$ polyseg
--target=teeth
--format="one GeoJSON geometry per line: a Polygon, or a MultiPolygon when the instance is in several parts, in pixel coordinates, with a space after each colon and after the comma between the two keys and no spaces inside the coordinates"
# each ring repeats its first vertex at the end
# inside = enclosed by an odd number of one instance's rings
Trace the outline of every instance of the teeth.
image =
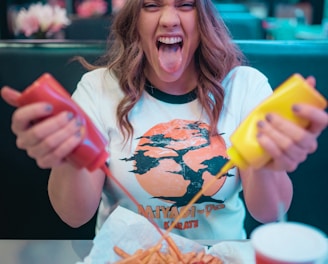
{"type": "Polygon", "coordinates": [[[157,40],[160,42],[166,44],[173,44],[182,42],[182,38],[180,37],[161,37],[157,40]]]}

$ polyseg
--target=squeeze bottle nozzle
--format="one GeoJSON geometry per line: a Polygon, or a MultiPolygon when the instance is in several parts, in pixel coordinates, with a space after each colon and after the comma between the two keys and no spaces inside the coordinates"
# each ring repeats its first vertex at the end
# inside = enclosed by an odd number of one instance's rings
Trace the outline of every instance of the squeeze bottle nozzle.
{"type": "Polygon", "coordinates": [[[308,126],[309,121],[295,115],[291,109],[294,104],[303,103],[310,104],[324,110],[327,106],[327,101],[315,88],[310,86],[300,74],[294,74],[278,87],[274,90],[272,95],[265,100],[252,111],[230,137],[231,143],[231,147],[227,151],[229,157],[233,164],[242,169],[244,169],[250,166],[257,168],[261,167],[271,160],[270,156],[259,144],[257,140],[257,122],[265,119],[266,114],[271,112],[276,113],[302,127],[308,126]]]}
{"type": "Polygon", "coordinates": [[[78,168],[86,168],[90,171],[92,171],[103,166],[108,158],[109,154],[105,151],[106,141],[83,110],[72,100],[70,94],[62,87],[60,83],[56,80],[48,73],[44,73],[29,86],[24,90],[18,100],[19,107],[21,106],[36,102],[45,102],[50,103],[53,107],[53,111],[51,115],[55,115],[62,111],[71,111],[75,116],[79,116],[82,123],[83,133],[82,132],[83,140],[65,159],[78,168]]]}

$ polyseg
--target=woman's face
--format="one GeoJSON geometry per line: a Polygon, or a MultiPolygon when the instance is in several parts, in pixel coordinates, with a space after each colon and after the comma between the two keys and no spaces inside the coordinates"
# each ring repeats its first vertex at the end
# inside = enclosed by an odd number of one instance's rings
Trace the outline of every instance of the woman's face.
{"type": "Polygon", "coordinates": [[[175,82],[181,79],[185,79],[196,74],[194,55],[200,41],[200,37],[198,29],[198,19],[195,4],[195,0],[144,0],[138,23],[138,30],[141,40],[141,44],[147,60],[145,72],[148,79],[154,84],[164,82],[175,82]]]}

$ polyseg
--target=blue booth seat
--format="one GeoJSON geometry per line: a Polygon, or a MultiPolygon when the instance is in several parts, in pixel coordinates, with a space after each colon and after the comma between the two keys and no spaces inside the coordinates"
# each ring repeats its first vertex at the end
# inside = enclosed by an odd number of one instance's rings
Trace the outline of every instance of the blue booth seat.
{"type": "Polygon", "coordinates": [[[250,13],[245,12],[243,13],[231,13],[221,13],[221,16],[231,34],[231,35],[234,40],[259,40],[265,38],[265,31],[262,24],[262,19],[250,13]]]}
{"type": "MultiPolygon", "coordinates": [[[[17,149],[15,143],[15,137],[10,129],[11,116],[14,109],[0,99],[1,124],[0,131],[1,142],[0,155],[0,209],[1,213],[0,226],[0,238],[59,239],[92,239],[94,235],[95,218],[81,228],[75,229],[69,227],[60,220],[53,210],[48,199],[47,186],[49,171],[38,168],[35,162],[22,151],[17,149]]],[[[79,63],[70,61],[74,56],[79,55],[84,56],[88,61],[93,62],[105,51],[106,43],[101,41],[78,41],[49,42],[3,41],[0,44],[0,86],[9,85],[19,90],[23,90],[44,72],[50,72],[71,94],[75,88],[77,83],[85,71],[79,63]]],[[[267,75],[273,88],[277,86],[291,75],[297,72],[304,76],[313,75],[317,78],[317,89],[328,99],[327,67],[328,63],[328,41],[288,41],[240,40],[236,41],[248,59],[249,64],[257,68],[267,75]]],[[[294,185],[294,198],[288,216],[289,220],[304,222],[316,226],[328,234],[328,216],[327,209],[328,193],[327,189],[328,179],[324,166],[328,161],[328,129],[320,135],[318,150],[313,154],[290,175],[294,185]]],[[[259,224],[247,214],[246,225],[248,234],[259,224]]]]}
{"type": "Polygon", "coordinates": [[[222,3],[222,1],[213,1],[213,3],[216,9],[221,13],[238,13],[249,12],[249,9],[247,5],[240,3],[222,3]]]}
{"type": "MultiPolygon", "coordinates": [[[[231,12],[227,10],[229,8],[222,8],[222,12],[219,11],[231,34],[234,39],[242,39],[246,40],[255,39],[263,39],[265,36],[265,32],[262,26],[262,19],[255,16],[248,12],[231,12]]],[[[83,18],[73,17],[70,25],[66,27],[64,31],[65,39],[70,40],[106,40],[110,31],[110,26],[112,17],[108,16],[100,17],[83,18]]],[[[221,6],[226,6],[224,5],[218,5],[221,6]]]]}

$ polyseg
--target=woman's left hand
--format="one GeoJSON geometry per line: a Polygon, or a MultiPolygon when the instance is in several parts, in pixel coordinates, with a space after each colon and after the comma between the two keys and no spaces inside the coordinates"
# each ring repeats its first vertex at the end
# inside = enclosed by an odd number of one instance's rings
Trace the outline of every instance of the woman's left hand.
{"type": "MultiPolygon", "coordinates": [[[[289,172],[294,171],[301,162],[305,161],[308,155],[314,152],[318,148],[317,138],[328,125],[328,115],[325,111],[313,106],[305,104],[298,104],[293,106],[293,112],[298,116],[308,120],[309,124],[305,129],[293,123],[274,113],[269,113],[266,118],[258,123],[258,143],[272,156],[272,161],[266,165],[267,168],[275,170],[285,170],[289,172]]],[[[314,78],[311,77],[306,80],[314,86],[315,82],[314,78]]]]}

